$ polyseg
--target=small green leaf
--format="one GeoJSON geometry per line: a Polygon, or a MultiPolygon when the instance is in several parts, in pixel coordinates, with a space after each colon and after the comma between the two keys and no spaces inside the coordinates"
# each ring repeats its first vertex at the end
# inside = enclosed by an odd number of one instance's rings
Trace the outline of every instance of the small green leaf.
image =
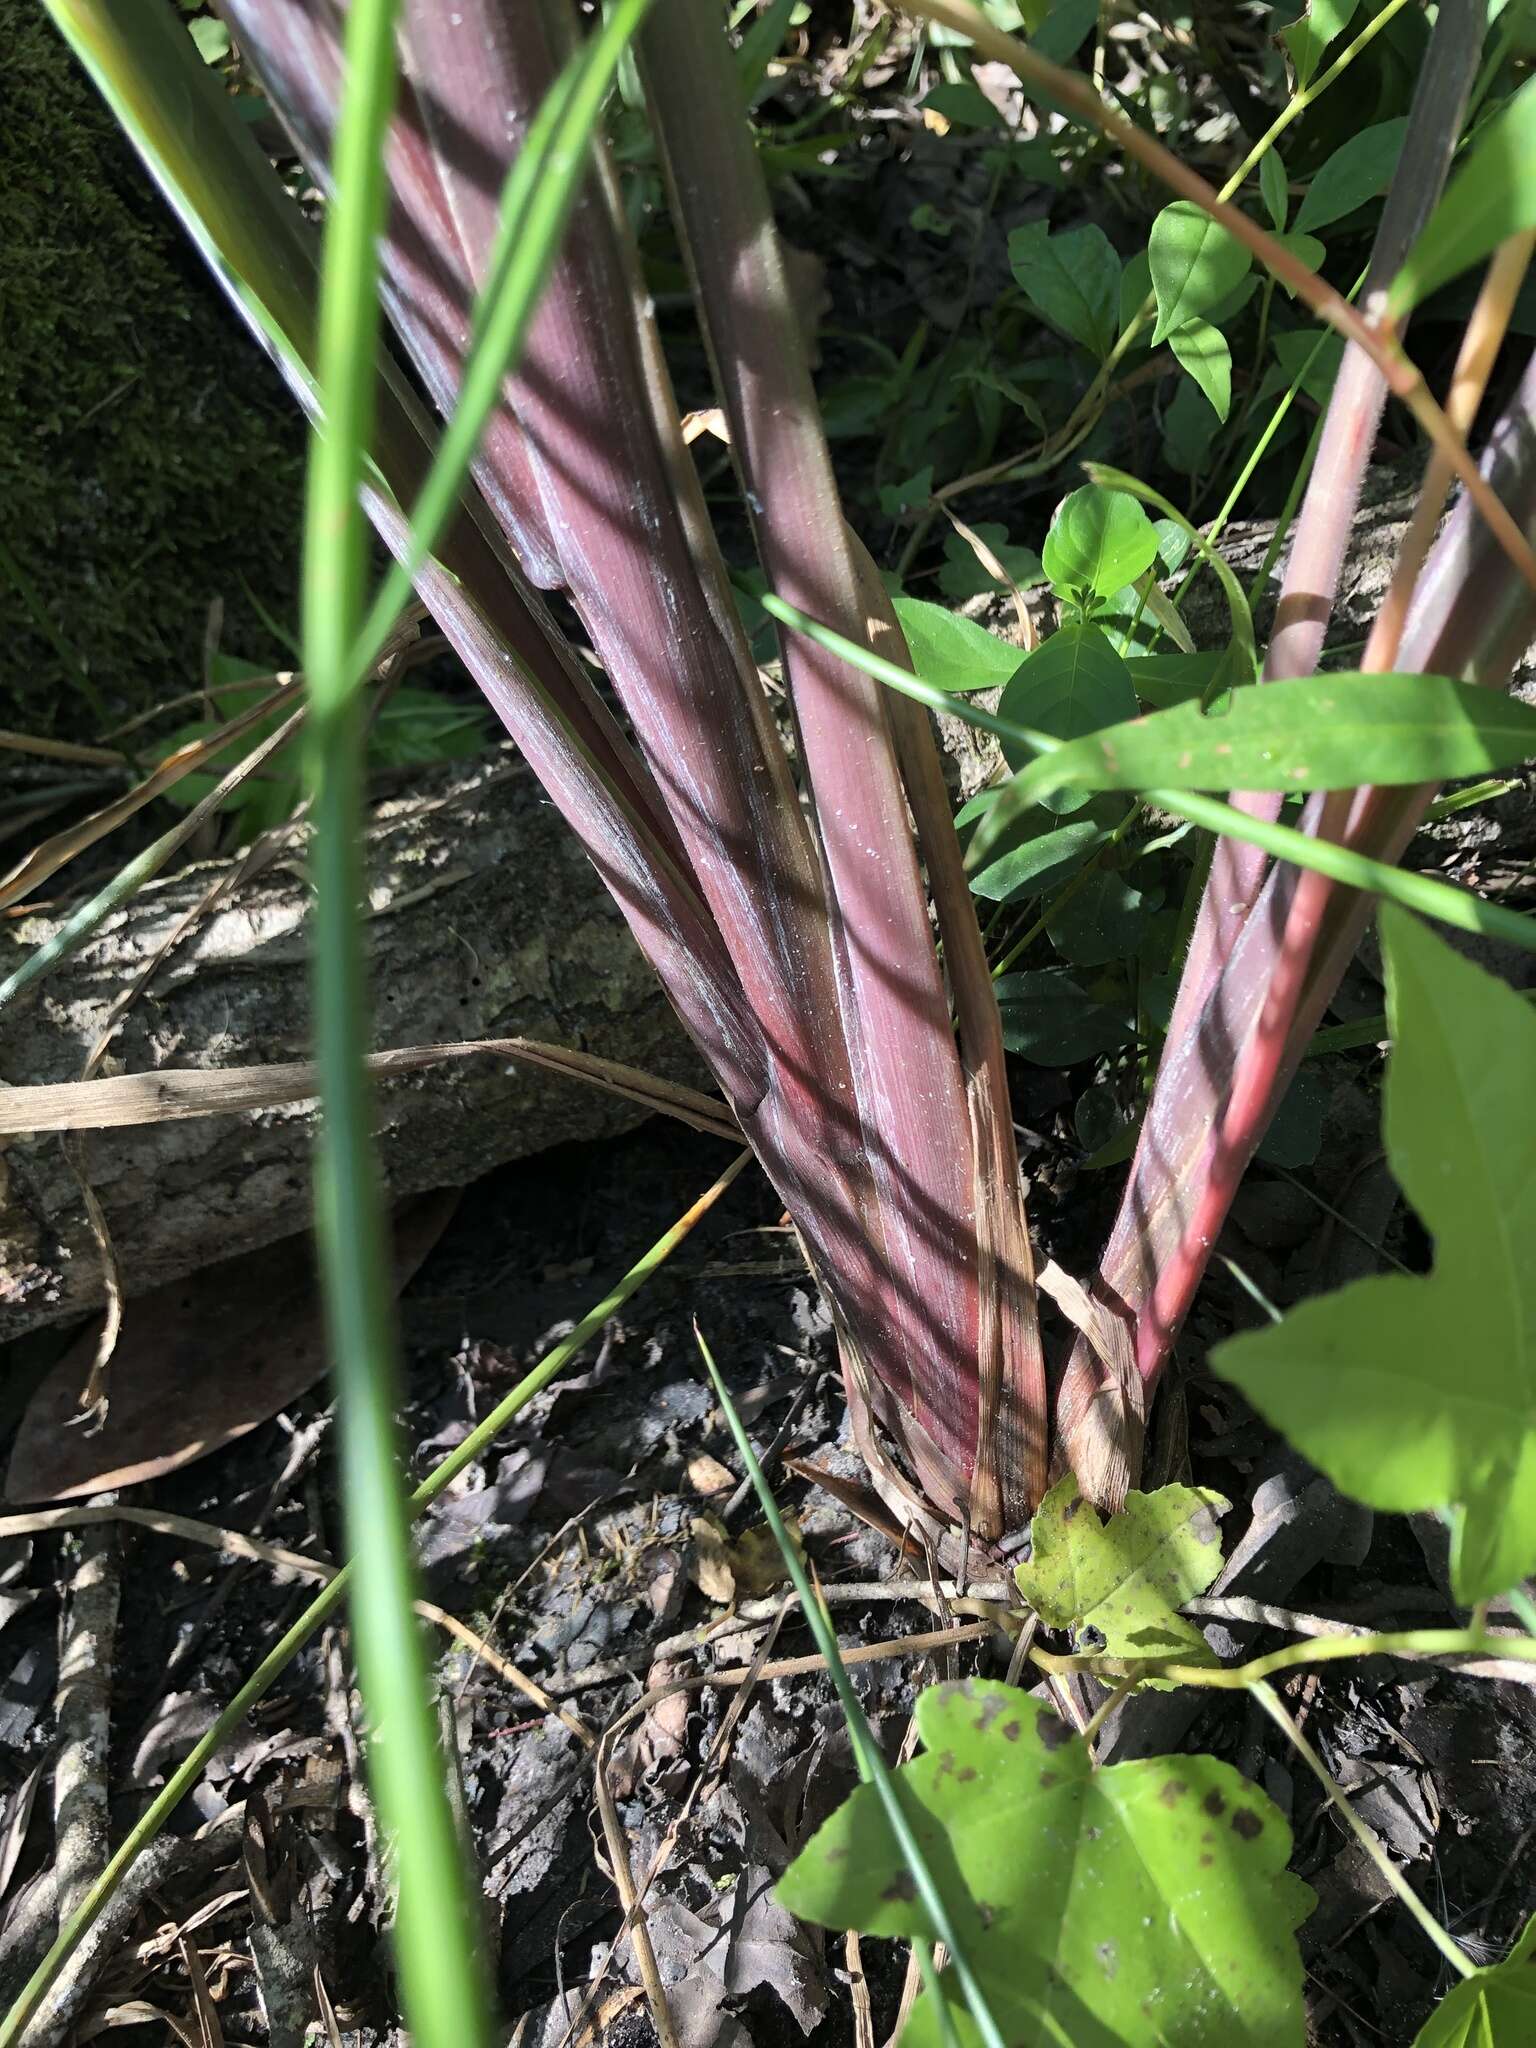
{"type": "Polygon", "coordinates": [[[1027,300],[1049,323],[1102,361],[1112,347],[1116,334],[1121,268],[1120,259],[1102,230],[1092,225],[1053,234],[1045,221],[1035,221],[1013,230],[1009,237],[1009,255],[1014,277],[1027,300]]]}
{"type": "Polygon", "coordinates": [[[1295,382],[1306,396],[1320,406],[1325,405],[1330,397],[1343,351],[1342,337],[1332,332],[1310,327],[1274,335],[1273,341],[1276,362],[1267,372],[1260,386],[1260,401],[1284,391],[1295,382]]]}
{"type": "MultiPolygon", "coordinates": [[[[1315,235],[1293,231],[1276,236],[1277,243],[1288,250],[1301,262],[1314,271],[1318,269],[1325,254],[1324,244],[1315,235]]],[[[1281,280],[1276,280],[1291,299],[1296,297],[1295,289],[1281,280]]]]}
{"type": "MultiPolygon", "coordinates": [[[[1075,739],[1136,715],[1137,703],[1127,664],[1116,652],[1102,628],[1091,624],[1064,627],[1025,659],[1005,689],[999,705],[1000,715],[1024,726],[1063,739],[1075,739]]],[[[1081,808],[1081,796],[1063,789],[1040,800],[1057,813],[1081,808]]],[[[1004,739],[1004,757],[1015,769],[1031,758],[1024,748],[1004,739]]],[[[977,837],[985,851],[987,827],[977,837]]]]}
{"type": "Polygon", "coordinates": [[[1288,181],[1284,166],[1277,150],[1271,149],[1260,159],[1259,168],[1260,191],[1274,230],[1278,233],[1285,229],[1288,215],[1289,199],[1288,181]]]}
{"type": "Polygon", "coordinates": [[[1385,191],[1402,152],[1407,126],[1406,117],[1398,117],[1353,133],[1323,164],[1304,195],[1293,226],[1299,232],[1327,227],[1385,191]]]}
{"type": "Polygon", "coordinates": [[[1346,1492],[1385,1512],[1457,1509],[1451,1575],[1457,1599],[1467,1604],[1495,1596],[1536,1570],[1536,1263],[1536,1174],[1532,1170],[1530,1107],[1536,1100],[1536,1013],[1507,985],[1471,963],[1406,913],[1384,904],[1380,912],[1392,1041],[1385,1091],[1384,1134],[1392,1170],[1435,1242],[1435,1264],[1428,1276],[1377,1275],[1300,1305],[1279,1324],[1217,1346],[1211,1361],[1295,1447],[1346,1492]]]}
{"type": "Polygon", "coordinates": [[[978,624],[935,604],[902,596],[892,600],[910,652],[915,673],[934,686],[951,692],[1000,687],[1015,673],[1026,658],[1020,650],[1000,640],[978,624]]]}
{"type": "Polygon", "coordinates": [[[1515,1946],[1501,1964],[1478,1970],[1452,1987],[1416,2037],[1412,2048],[1522,2048],[1536,2038],[1536,1919],[1530,1919],[1515,1946]]]}
{"type": "Polygon", "coordinates": [[[994,984],[1006,1049],[1042,1066],[1066,1066],[1118,1048],[1133,1036],[1124,1016],[1114,1008],[1092,998],[1060,968],[1044,968],[1001,976],[994,984]]]}
{"type": "Polygon", "coordinates": [[[205,63],[213,66],[220,63],[230,55],[231,41],[228,27],[221,21],[212,17],[202,17],[188,23],[188,31],[205,63]]]}
{"type": "Polygon", "coordinates": [[[1134,954],[1144,936],[1150,912],[1155,908],[1157,899],[1132,884],[1124,874],[1101,869],[1091,875],[1058,909],[1048,928],[1051,941],[1062,958],[1077,968],[1099,967],[1134,954]]]}
{"type": "Polygon", "coordinates": [[[1148,247],[1151,276],[1159,313],[1152,338],[1154,346],[1190,319],[1205,314],[1240,283],[1252,265],[1250,251],[1191,201],[1177,201],[1162,209],[1153,222],[1148,247]]]}
{"type": "Polygon", "coordinates": [[[1069,1474],[1045,1496],[1031,1523],[1031,1557],[1014,1570],[1019,1591],[1049,1628],[1096,1631],[1106,1655],[1128,1658],[1171,1656],[1209,1662],[1210,1651],[1200,1630],[1176,1611],[1187,1601],[1207,1591],[1222,1566],[1218,1520],[1231,1503],[1211,1490],[1169,1484],[1150,1493],[1129,1491],[1122,1509],[1104,1522],[1069,1474]]]}
{"type": "Polygon", "coordinates": [[[1007,124],[999,110],[975,84],[964,81],[942,82],[931,89],[921,103],[923,110],[933,110],[951,125],[974,129],[1005,128],[1007,124]]]}
{"type": "Polygon", "coordinates": [[[1140,505],[1127,493],[1090,484],[1072,492],[1059,506],[1041,552],[1045,572],[1060,595],[1109,597],[1150,569],[1158,556],[1158,535],[1140,505]]]}
{"type": "Polygon", "coordinates": [[[1235,692],[1226,711],[1214,717],[1187,703],[1093,734],[1031,762],[1020,774],[1020,795],[1040,800],[1063,787],[1136,790],[1157,788],[1279,790],[1351,788],[1363,783],[1402,785],[1473,775],[1520,762],[1536,750],[1536,710],[1504,695],[1442,677],[1410,675],[1334,675],[1284,681],[1235,692]]]}
{"type": "Polygon", "coordinates": [[[1220,420],[1225,421],[1230,408],[1232,364],[1229,346],[1220,331],[1200,318],[1192,318],[1168,335],[1169,346],[1179,363],[1207,398],[1220,420]]]}
{"type": "Polygon", "coordinates": [[[1059,826],[1051,813],[1036,808],[1020,817],[1021,835],[995,861],[970,878],[970,891],[985,900],[1006,903],[1041,894],[1067,880],[1108,838],[1111,827],[1095,818],[1081,817],[1059,826]]]}
{"type": "Polygon", "coordinates": [[[1347,27],[1358,10],[1360,0],[1311,0],[1298,19],[1281,31],[1281,39],[1295,68],[1297,86],[1302,89],[1310,83],[1327,48],[1347,27]]]}
{"type": "Polygon", "coordinates": [[[1481,261],[1509,236],[1536,228],[1536,78],[1531,78],[1482,129],[1391,287],[1388,308],[1398,318],[1442,284],[1481,261]]]}
{"type": "Polygon", "coordinates": [[[929,202],[924,201],[914,208],[909,216],[909,225],[914,231],[930,233],[941,239],[948,239],[954,231],[955,223],[951,218],[942,214],[929,202]]]}
{"type": "MultiPolygon", "coordinates": [[[[1231,1767],[1206,1756],[1157,1757],[1095,1769],[1086,1745],[1050,1709],[1011,1686],[975,1679],[925,1690],[915,1708],[924,1753],[894,1774],[903,1807],[940,1882],[952,1922],[1006,2040],[1023,2048],[1070,2042],[1082,2048],[1303,2048],[1302,1967],[1294,1931],[1311,1907],[1311,1891],[1287,1872],[1291,1833],[1278,1809],[1231,1767]]],[[[780,1881],[777,1899],[804,1920],[891,1937],[934,1938],[886,1818],[871,1788],[861,1787],[817,1832],[780,1881]]],[[[936,2048],[942,2023],[926,1993],[913,2009],[905,2048],[936,2048]]],[[[957,2000],[953,2018],[967,2047],[976,2039],[957,2000]]],[[[956,2001],[950,1972],[940,1991],[956,2001]]]]}

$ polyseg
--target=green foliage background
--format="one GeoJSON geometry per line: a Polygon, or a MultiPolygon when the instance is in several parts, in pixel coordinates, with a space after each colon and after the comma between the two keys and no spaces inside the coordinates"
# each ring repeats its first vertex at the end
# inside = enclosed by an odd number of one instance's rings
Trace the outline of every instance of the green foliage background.
{"type": "MultiPolygon", "coordinates": [[[[26,0],[0,0],[6,79],[0,148],[0,492],[5,504],[4,540],[112,711],[130,712],[197,681],[208,600],[224,597],[228,649],[269,656],[273,650],[243,585],[284,618],[294,617],[304,430],[277,377],[235,321],[43,10],[26,0]]],[[[0,630],[4,630],[6,723],[85,737],[98,720],[10,578],[0,569],[0,630]]]]}

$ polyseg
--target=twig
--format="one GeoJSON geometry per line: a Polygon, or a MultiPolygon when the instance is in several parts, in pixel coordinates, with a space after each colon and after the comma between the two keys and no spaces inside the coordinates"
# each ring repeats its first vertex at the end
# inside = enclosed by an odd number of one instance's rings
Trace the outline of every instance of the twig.
{"type": "Polygon", "coordinates": [[[108,1767],[115,1638],[121,1588],[119,1543],[111,1526],[97,1525],[82,1536],[80,1561],[71,1578],[63,1614],[56,1705],[59,1746],[54,1778],[58,1915],[62,1921],[77,1908],[107,1863],[109,1851],[108,1767]]]}

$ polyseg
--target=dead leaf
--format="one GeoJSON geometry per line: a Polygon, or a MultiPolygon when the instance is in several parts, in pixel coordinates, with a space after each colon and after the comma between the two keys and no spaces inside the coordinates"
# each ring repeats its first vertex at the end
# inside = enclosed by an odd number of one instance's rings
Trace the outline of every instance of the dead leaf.
{"type": "MultiPolygon", "coordinates": [[[[320,1305],[307,1239],[288,1239],[242,1258],[221,1263],[132,1302],[113,1362],[112,1401],[103,1427],[91,1434],[75,1426],[79,1393],[96,1348],[95,1326],[88,1327],[38,1386],[21,1420],[8,1468],[4,1499],[16,1504],[63,1500],[160,1476],[205,1455],[271,1418],[324,1376],[327,1359],[320,1305]]],[[[403,1288],[436,1243],[457,1204],[457,1191],[444,1191],[407,1203],[396,1220],[395,1283],[403,1288]]]]}
{"type": "Polygon", "coordinates": [[[724,1465],[708,1454],[700,1454],[689,1460],[686,1469],[688,1483],[697,1492],[706,1497],[733,1491],[735,1484],[734,1476],[724,1465]]]}
{"type": "Polygon", "coordinates": [[[706,1516],[694,1519],[690,1528],[694,1546],[688,1576],[706,1598],[722,1606],[732,1605],[736,1597],[736,1582],[731,1563],[731,1546],[723,1527],[715,1518],[706,1516]]]}
{"type": "MultiPolygon", "coordinates": [[[[731,1562],[739,1594],[747,1597],[758,1597],[787,1582],[789,1576],[773,1533],[765,1523],[745,1531],[732,1547],[731,1562]]],[[[782,1518],[790,1541],[798,1554],[804,1551],[795,1517],[787,1515],[782,1518]]]]}

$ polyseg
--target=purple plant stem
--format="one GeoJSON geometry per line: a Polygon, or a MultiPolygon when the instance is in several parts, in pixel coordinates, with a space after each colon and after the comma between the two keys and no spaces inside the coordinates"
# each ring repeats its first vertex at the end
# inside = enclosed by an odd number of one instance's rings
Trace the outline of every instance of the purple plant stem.
{"type": "MultiPolygon", "coordinates": [[[[1344,352],[1285,570],[1262,680],[1306,677],[1315,671],[1334,606],[1340,576],[1386,398],[1386,382],[1365,352],[1351,343],[1344,352]]],[[[1454,0],[1440,11],[1414,96],[1404,154],[1382,209],[1364,288],[1366,312],[1377,307],[1438,199],[1456,143],[1480,47],[1481,0],[1454,0]]],[[[1258,849],[1233,840],[1217,842],[1170,1021],[1166,1043],[1176,1045],[1196,1019],[1263,886],[1269,858],[1258,849]]],[[[1272,820],[1279,815],[1280,799],[1271,793],[1234,792],[1228,800],[1251,815],[1272,820]]]]}

